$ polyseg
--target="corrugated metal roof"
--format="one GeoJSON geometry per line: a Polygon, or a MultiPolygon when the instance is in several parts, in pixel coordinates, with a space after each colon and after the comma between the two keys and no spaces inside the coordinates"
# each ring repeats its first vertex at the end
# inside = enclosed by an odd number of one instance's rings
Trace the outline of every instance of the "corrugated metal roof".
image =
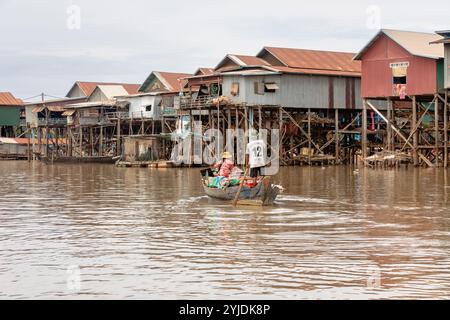
{"type": "Polygon", "coordinates": [[[166,72],[154,71],[155,74],[164,85],[168,87],[169,91],[176,92],[180,92],[184,86],[185,82],[184,78],[192,76],[192,74],[182,73],[178,73],[166,72]]]}
{"type": "Polygon", "coordinates": [[[43,106],[38,106],[33,109],[32,112],[33,113],[38,113],[44,111],[46,107],[42,105],[43,106]]]}
{"type": "Polygon", "coordinates": [[[107,99],[111,99],[117,96],[121,96],[129,94],[128,93],[128,92],[124,87],[123,85],[101,85],[97,86],[98,89],[99,90],[104,94],[107,99]]]}
{"type": "Polygon", "coordinates": [[[93,108],[112,107],[116,106],[116,101],[101,101],[97,102],[88,102],[78,103],[72,104],[65,106],[65,110],[77,109],[81,109],[86,108],[86,109],[93,108]]]}
{"type": "Polygon", "coordinates": [[[223,71],[221,74],[225,76],[230,75],[262,75],[267,74],[267,75],[279,73],[296,74],[321,75],[336,76],[357,77],[361,77],[361,72],[340,71],[330,70],[313,69],[301,68],[294,68],[282,66],[261,66],[257,68],[251,67],[252,68],[244,67],[236,68],[232,70],[223,71]]]}
{"type": "Polygon", "coordinates": [[[5,106],[20,106],[24,104],[22,100],[20,99],[15,98],[12,93],[8,92],[0,92],[0,105],[5,106]]]}
{"type": "Polygon", "coordinates": [[[428,58],[437,59],[444,57],[444,48],[441,43],[431,44],[433,42],[437,42],[443,39],[443,37],[439,35],[431,33],[427,33],[397,30],[385,29],[381,29],[369,42],[354,58],[356,60],[360,60],[364,54],[373,43],[377,41],[380,36],[384,34],[393,40],[411,54],[417,56],[428,58]]]}
{"type": "Polygon", "coordinates": [[[64,112],[63,111],[62,116],[71,116],[77,111],[75,110],[68,110],[64,112]]]}
{"type": "Polygon", "coordinates": [[[221,73],[223,76],[238,75],[247,76],[256,75],[254,76],[261,75],[268,75],[279,74],[278,70],[275,70],[271,68],[270,69],[262,68],[262,67],[258,69],[248,69],[242,68],[237,70],[225,71],[221,73]]]}
{"type": "Polygon", "coordinates": [[[229,70],[227,69],[232,69],[235,67],[225,66],[230,62],[232,63],[236,66],[268,66],[271,65],[266,61],[263,59],[256,56],[245,55],[227,54],[220,62],[217,66],[216,65],[215,71],[219,72],[229,70]]]}
{"type": "Polygon", "coordinates": [[[287,67],[305,69],[326,70],[344,72],[361,72],[361,62],[353,60],[355,53],[340,52],[326,51],[302,49],[271,47],[264,47],[262,51],[257,55],[260,56],[266,51],[269,53],[287,67]]]}
{"type": "Polygon", "coordinates": [[[63,112],[64,110],[65,109],[61,106],[47,106],[47,109],[52,112],[63,112]]]}
{"type": "Polygon", "coordinates": [[[268,62],[261,58],[255,56],[241,55],[228,55],[231,57],[236,61],[239,61],[241,65],[251,66],[270,65],[268,62]]]}
{"type": "Polygon", "coordinates": [[[91,82],[77,81],[75,84],[76,86],[77,84],[87,97],[88,97],[92,94],[97,86],[102,85],[119,85],[124,87],[128,94],[135,94],[137,93],[140,86],[140,84],[133,84],[119,83],[97,82],[91,82]]]}
{"type": "Polygon", "coordinates": [[[64,106],[68,104],[73,104],[73,103],[86,101],[88,99],[85,97],[79,97],[77,98],[68,98],[60,99],[46,100],[43,102],[35,102],[25,103],[25,106],[64,106]]]}
{"type": "Polygon", "coordinates": [[[361,77],[361,72],[342,71],[332,70],[313,69],[301,68],[279,67],[281,66],[271,66],[270,69],[276,70],[284,73],[299,74],[321,75],[339,76],[354,77],[361,77]]]}
{"type": "Polygon", "coordinates": [[[205,68],[201,67],[203,68],[198,68],[196,72],[195,71],[194,76],[205,75],[210,75],[215,73],[214,68],[205,68]]]}

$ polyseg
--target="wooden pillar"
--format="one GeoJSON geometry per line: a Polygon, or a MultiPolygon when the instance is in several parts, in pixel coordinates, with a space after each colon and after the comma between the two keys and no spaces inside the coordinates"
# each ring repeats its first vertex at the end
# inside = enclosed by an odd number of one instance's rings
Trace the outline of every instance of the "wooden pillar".
{"type": "Polygon", "coordinates": [[[103,126],[100,126],[99,143],[99,156],[102,157],[103,155],[103,126]]]}
{"type": "Polygon", "coordinates": [[[194,124],[191,122],[193,122],[192,109],[189,109],[189,129],[191,132],[191,134],[194,129],[194,124]]]}
{"type": "MultiPolygon", "coordinates": [[[[228,130],[227,135],[227,139],[233,139],[231,134],[231,137],[228,137],[229,133],[230,135],[230,130],[232,129],[231,122],[231,110],[228,106],[227,111],[227,120],[228,124],[227,128],[228,130]]],[[[231,146],[227,146],[228,151],[234,154],[234,150],[230,150],[231,146]]],[[[235,159],[237,159],[236,156],[235,159]]]]}
{"type": "Polygon", "coordinates": [[[446,90],[445,95],[444,115],[444,167],[447,168],[448,166],[448,102],[448,90],[446,90]]]}
{"type": "Polygon", "coordinates": [[[139,134],[144,135],[145,129],[144,125],[145,126],[144,120],[143,111],[141,111],[141,125],[140,127],[139,134]]]}
{"type": "Polygon", "coordinates": [[[59,154],[59,128],[56,128],[55,131],[55,137],[56,153],[56,158],[58,158],[59,154]]]}
{"type": "Polygon", "coordinates": [[[69,157],[72,157],[73,153],[72,150],[73,146],[72,135],[72,130],[70,126],[68,126],[67,129],[67,138],[66,143],[68,144],[67,149],[67,154],[65,154],[69,157]]]}
{"type": "Polygon", "coordinates": [[[259,132],[262,128],[262,108],[260,105],[258,108],[259,117],[258,120],[259,132]]]}
{"type": "Polygon", "coordinates": [[[83,130],[82,125],[80,125],[79,130],[79,152],[81,159],[83,156],[83,130]]]}
{"type": "Polygon", "coordinates": [[[311,165],[311,150],[312,146],[311,135],[311,110],[312,109],[308,108],[308,164],[311,165]]]}
{"type": "Polygon", "coordinates": [[[209,106],[208,111],[208,121],[209,129],[212,129],[213,127],[212,120],[213,122],[211,109],[209,106]]]}
{"type": "MultiPolygon", "coordinates": [[[[42,128],[39,127],[35,130],[37,130],[38,148],[38,152],[40,156],[42,153],[42,128]]],[[[31,132],[30,133],[31,135],[31,132]]]]}
{"type": "Polygon", "coordinates": [[[387,124],[387,143],[386,148],[388,151],[392,151],[393,150],[392,141],[392,128],[391,124],[392,118],[392,101],[389,97],[387,100],[387,119],[389,120],[387,124]]]}
{"type": "Polygon", "coordinates": [[[340,148],[339,129],[339,109],[336,108],[335,111],[335,161],[336,165],[339,161],[340,163],[339,155],[340,157],[340,148]]]}
{"type": "MultiPolygon", "coordinates": [[[[220,135],[220,106],[221,105],[217,104],[217,139],[220,135]]],[[[220,140],[218,138],[217,140],[217,147],[216,152],[217,160],[218,160],[222,153],[222,150],[219,149],[220,143],[219,144],[220,140]]]]}
{"type": "Polygon", "coordinates": [[[91,158],[94,154],[94,146],[93,129],[91,125],[89,129],[89,131],[90,147],[91,145],[90,152],[90,153],[91,158]]]}
{"type": "MultiPolygon", "coordinates": [[[[413,135],[413,158],[414,166],[418,166],[419,164],[418,149],[418,140],[419,138],[418,131],[417,129],[413,135]]],[[[416,96],[412,96],[412,130],[416,129],[417,125],[417,105],[416,96]]]]}
{"type": "Polygon", "coordinates": [[[31,127],[29,127],[28,130],[27,148],[27,158],[28,162],[31,162],[32,157],[31,156],[31,127]]]}
{"type": "MultiPolygon", "coordinates": [[[[283,159],[283,148],[282,143],[283,131],[283,111],[282,107],[279,107],[279,144],[279,158],[280,160],[283,159]]],[[[280,162],[281,164],[281,161],[280,162]]]]}
{"type": "Polygon", "coordinates": [[[249,128],[248,112],[248,108],[249,107],[245,106],[244,113],[245,118],[244,121],[245,131],[247,135],[249,128]]]}
{"type": "Polygon", "coordinates": [[[367,141],[367,101],[365,98],[363,101],[362,120],[362,130],[361,141],[362,155],[363,159],[366,159],[367,157],[367,146],[368,148],[367,141]]]}
{"type": "Polygon", "coordinates": [[[118,114],[117,123],[117,135],[116,140],[117,138],[116,146],[116,150],[117,156],[120,156],[121,154],[121,119],[120,114],[118,114]]]}
{"type": "Polygon", "coordinates": [[[439,100],[437,96],[436,95],[435,104],[434,116],[435,118],[435,151],[436,161],[435,165],[438,166],[439,166],[439,148],[440,150],[439,144],[440,140],[439,123],[439,100]]]}
{"type": "Polygon", "coordinates": [[[129,136],[133,135],[133,128],[132,130],[133,122],[133,113],[131,112],[129,125],[128,130],[128,134],[129,136]]]}

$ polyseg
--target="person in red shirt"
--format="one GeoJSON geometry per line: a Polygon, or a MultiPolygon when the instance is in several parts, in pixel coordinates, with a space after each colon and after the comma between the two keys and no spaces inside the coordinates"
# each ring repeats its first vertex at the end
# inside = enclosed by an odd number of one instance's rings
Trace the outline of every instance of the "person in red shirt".
{"type": "Polygon", "coordinates": [[[219,168],[218,175],[218,176],[225,177],[229,177],[232,171],[235,166],[234,161],[231,159],[233,158],[230,152],[224,152],[223,157],[223,161],[218,163],[213,167],[218,168],[219,168]]]}

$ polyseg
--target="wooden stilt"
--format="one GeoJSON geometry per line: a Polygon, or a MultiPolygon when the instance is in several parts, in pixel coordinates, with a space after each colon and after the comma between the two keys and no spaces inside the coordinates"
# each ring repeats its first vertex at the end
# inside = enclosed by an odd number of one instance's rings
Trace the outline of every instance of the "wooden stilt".
{"type": "Polygon", "coordinates": [[[448,90],[446,90],[445,94],[444,113],[444,167],[447,168],[448,166],[448,102],[448,90]]]}
{"type": "Polygon", "coordinates": [[[80,124],[79,131],[79,149],[80,157],[83,158],[83,129],[81,125],[80,124]]]}
{"type": "Polygon", "coordinates": [[[258,117],[258,130],[260,131],[262,128],[262,108],[260,105],[258,108],[259,119],[258,117]]]}
{"type": "Polygon", "coordinates": [[[435,100],[434,121],[435,119],[435,155],[436,159],[435,164],[437,166],[439,166],[439,156],[440,150],[439,145],[440,140],[439,123],[439,100],[437,97],[435,100]]]}
{"type": "Polygon", "coordinates": [[[364,160],[367,158],[367,101],[365,98],[363,101],[362,124],[362,131],[361,142],[362,152],[362,156],[364,160]]]}
{"type": "MultiPolygon", "coordinates": [[[[414,166],[418,166],[419,164],[418,149],[418,144],[419,134],[418,130],[416,130],[413,135],[413,160],[414,166]]],[[[412,130],[415,130],[417,127],[417,105],[416,96],[412,96],[412,130]]]]}
{"type": "Polygon", "coordinates": [[[31,156],[31,137],[30,139],[31,133],[31,129],[29,126],[28,131],[27,148],[27,158],[28,162],[31,162],[32,157],[31,156]]]}
{"type": "Polygon", "coordinates": [[[100,130],[99,143],[99,156],[104,156],[103,151],[103,126],[100,126],[100,130]]]}
{"type": "Polygon", "coordinates": [[[311,110],[312,109],[308,108],[308,144],[308,164],[311,165],[311,158],[312,154],[311,150],[312,146],[311,131],[311,110]]]}
{"type": "Polygon", "coordinates": [[[117,137],[116,148],[116,152],[117,156],[120,156],[121,154],[121,117],[119,113],[117,121],[117,131],[116,133],[117,137]]]}
{"type": "Polygon", "coordinates": [[[387,124],[387,141],[386,150],[391,151],[392,151],[392,128],[391,124],[392,118],[392,101],[389,97],[387,100],[387,118],[389,121],[387,124]]]}
{"type": "Polygon", "coordinates": [[[335,111],[335,162],[336,164],[340,162],[340,148],[339,129],[339,109],[336,108],[335,111]]]}
{"type": "Polygon", "coordinates": [[[93,129],[91,125],[89,128],[89,137],[90,147],[90,151],[89,153],[91,157],[94,155],[94,146],[93,129]]]}
{"type": "Polygon", "coordinates": [[[280,156],[279,154],[280,159],[282,159],[283,151],[282,141],[283,135],[283,111],[282,107],[279,107],[279,125],[278,123],[279,131],[279,148],[280,156]]]}

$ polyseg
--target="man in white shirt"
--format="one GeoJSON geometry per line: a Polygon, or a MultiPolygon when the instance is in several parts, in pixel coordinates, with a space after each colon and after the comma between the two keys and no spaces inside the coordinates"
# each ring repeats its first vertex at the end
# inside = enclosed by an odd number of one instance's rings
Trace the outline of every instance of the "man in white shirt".
{"type": "Polygon", "coordinates": [[[258,138],[256,130],[251,129],[251,133],[249,138],[250,142],[247,146],[246,155],[246,162],[251,170],[250,173],[250,177],[257,178],[261,173],[261,168],[266,167],[265,159],[266,149],[266,145],[264,141],[259,139],[258,138]]]}

